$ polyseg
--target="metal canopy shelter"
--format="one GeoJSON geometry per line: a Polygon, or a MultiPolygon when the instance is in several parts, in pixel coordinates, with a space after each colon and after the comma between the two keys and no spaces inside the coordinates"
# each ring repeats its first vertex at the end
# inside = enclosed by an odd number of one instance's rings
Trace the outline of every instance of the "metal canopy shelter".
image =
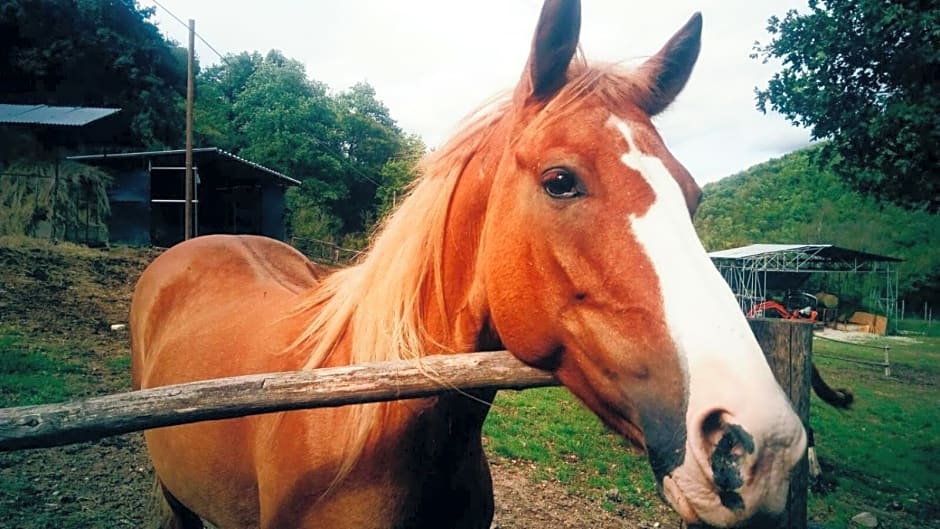
{"type": "Polygon", "coordinates": [[[743,311],[747,313],[755,306],[767,300],[767,290],[797,289],[812,273],[875,273],[884,275],[884,287],[880,294],[873,295],[872,300],[896,326],[897,315],[897,274],[896,265],[901,259],[848,249],[826,244],[752,244],[752,245],[709,253],[710,258],[733,290],[743,311]]]}
{"type": "Polygon", "coordinates": [[[112,143],[124,133],[123,123],[119,108],[52,106],[41,104],[12,104],[0,103],[0,167],[13,160],[27,157],[45,159],[58,164],[64,153],[78,149],[95,149],[106,144],[112,143]]]}

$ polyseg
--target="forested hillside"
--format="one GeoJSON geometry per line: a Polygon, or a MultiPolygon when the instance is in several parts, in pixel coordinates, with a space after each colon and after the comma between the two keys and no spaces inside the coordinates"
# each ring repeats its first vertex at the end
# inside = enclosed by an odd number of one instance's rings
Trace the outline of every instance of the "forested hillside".
{"type": "Polygon", "coordinates": [[[695,224],[706,248],[710,251],[758,243],[807,243],[830,244],[904,259],[899,270],[899,296],[911,304],[940,301],[940,215],[911,211],[888,205],[879,205],[851,190],[829,169],[822,169],[812,158],[818,154],[816,147],[783,156],[706,186],[695,224]]]}

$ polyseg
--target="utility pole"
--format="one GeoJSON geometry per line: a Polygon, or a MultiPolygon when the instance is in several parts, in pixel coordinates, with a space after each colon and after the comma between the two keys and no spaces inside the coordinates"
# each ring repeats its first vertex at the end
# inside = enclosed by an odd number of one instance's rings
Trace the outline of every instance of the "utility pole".
{"type": "Polygon", "coordinates": [[[184,239],[188,241],[193,235],[193,197],[194,193],[193,170],[193,115],[194,93],[194,54],[195,20],[189,19],[189,38],[187,84],[186,123],[185,168],[185,178],[184,239]]]}

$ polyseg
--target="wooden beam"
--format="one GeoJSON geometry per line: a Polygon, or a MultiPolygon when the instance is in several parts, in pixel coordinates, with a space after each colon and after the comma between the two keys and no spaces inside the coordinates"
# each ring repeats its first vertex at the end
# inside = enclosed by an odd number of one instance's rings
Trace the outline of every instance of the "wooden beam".
{"type": "Polygon", "coordinates": [[[194,105],[194,60],[195,20],[189,19],[189,42],[188,49],[186,114],[185,131],[185,187],[184,222],[184,241],[192,238],[199,226],[194,226],[193,206],[194,202],[193,161],[193,127],[194,105]]]}
{"type": "MultiPolygon", "coordinates": [[[[809,429],[809,420],[813,332],[813,325],[810,323],[779,319],[751,319],[749,323],[777,380],[790,400],[795,411],[802,421],[805,428],[809,429]]],[[[807,529],[808,476],[809,468],[808,459],[805,455],[791,473],[787,508],[777,527],[767,529],[807,529]]]]}
{"type": "Polygon", "coordinates": [[[58,446],[94,440],[135,431],[201,421],[224,419],[263,413],[425,397],[456,392],[489,389],[520,389],[559,385],[552,374],[526,365],[506,351],[449,355],[435,355],[412,361],[397,361],[304,371],[252,375],[210,380],[91,398],[67,403],[0,409],[0,451],[58,446]]]}

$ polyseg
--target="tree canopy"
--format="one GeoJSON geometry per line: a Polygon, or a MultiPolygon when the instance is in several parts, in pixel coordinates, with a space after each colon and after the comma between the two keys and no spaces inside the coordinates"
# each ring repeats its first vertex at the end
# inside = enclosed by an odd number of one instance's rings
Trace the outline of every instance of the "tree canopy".
{"type": "Polygon", "coordinates": [[[764,46],[756,42],[753,57],[768,61],[781,60],[782,67],[763,89],[756,89],[758,109],[779,111],[795,124],[811,128],[813,138],[829,140],[820,152],[819,161],[832,167],[852,187],[867,194],[911,208],[925,207],[934,212],[940,210],[940,44],[940,3],[921,0],[809,0],[809,12],[789,11],[783,18],[771,17],[767,26],[773,40],[764,46]]]}
{"type": "Polygon", "coordinates": [[[425,146],[416,137],[405,135],[368,83],[359,83],[344,91],[333,93],[322,83],[308,78],[304,65],[275,50],[264,56],[254,52],[227,56],[221,63],[203,70],[198,77],[195,115],[197,143],[216,145],[259,163],[282,171],[302,181],[302,185],[288,194],[292,233],[304,237],[338,239],[346,235],[365,232],[386,209],[388,204],[413,177],[415,162],[425,146]]]}

